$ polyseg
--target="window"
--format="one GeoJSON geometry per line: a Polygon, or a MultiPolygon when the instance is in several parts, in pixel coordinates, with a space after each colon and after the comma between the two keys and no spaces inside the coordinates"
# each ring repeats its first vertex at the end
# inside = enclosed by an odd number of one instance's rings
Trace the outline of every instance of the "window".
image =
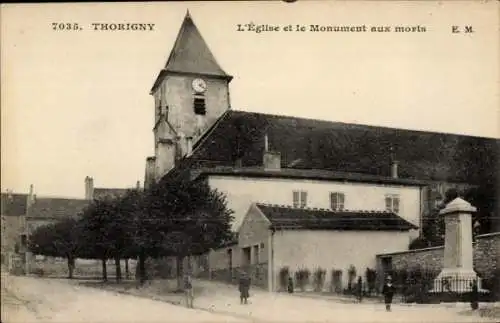
{"type": "Polygon", "coordinates": [[[399,213],[400,207],[399,209],[400,200],[399,195],[386,195],[385,200],[385,205],[386,211],[397,213],[399,213]]]}
{"type": "Polygon", "coordinates": [[[330,193],[330,197],[331,209],[340,211],[344,210],[345,196],[345,194],[344,193],[334,192],[335,193],[330,193]]]}
{"type": "Polygon", "coordinates": [[[204,97],[195,97],[194,100],[194,111],[196,115],[205,115],[206,113],[205,101],[204,97]]]}
{"type": "Polygon", "coordinates": [[[295,208],[299,208],[297,207],[303,208],[307,206],[307,192],[305,191],[294,191],[293,194],[293,207],[295,208]]]}

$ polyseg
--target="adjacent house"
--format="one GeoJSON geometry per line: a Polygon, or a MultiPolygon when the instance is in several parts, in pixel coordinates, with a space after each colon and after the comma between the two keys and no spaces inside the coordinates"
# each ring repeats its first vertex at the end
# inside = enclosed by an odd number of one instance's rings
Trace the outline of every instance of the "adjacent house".
{"type": "Polygon", "coordinates": [[[140,189],[140,182],[137,180],[136,187],[122,188],[110,188],[94,187],[94,180],[91,176],[86,176],[85,181],[85,200],[90,200],[112,198],[118,198],[124,196],[129,190],[134,189],[140,189]]]}
{"type": "MultiPolygon", "coordinates": [[[[379,251],[398,250],[406,248],[410,237],[409,231],[417,227],[390,211],[361,211],[314,209],[299,207],[263,204],[252,204],[245,217],[239,231],[238,246],[241,250],[240,267],[254,275],[254,280],[268,283],[267,288],[271,291],[278,290],[279,269],[287,268],[292,272],[305,268],[313,272],[317,269],[325,269],[328,275],[332,270],[346,271],[352,266],[358,270],[358,275],[363,275],[366,268],[376,268],[375,256],[379,251]]],[[[346,285],[348,278],[346,274],[339,283],[346,285]]],[[[331,277],[327,276],[327,285],[331,277]]]]}
{"type": "Polygon", "coordinates": [[[7,267],[12,266],[12,256],[19,252],[23,242],[22,233],[24,228],[27,203],[27,194],[19,194],[10,192],[1,193],[1,263],[7,267]]]}
{"type": "MultiPolygon", "coordinates": [[[[1,194],[1,199],[2,252],[2,264],[6,264],[11,268],[18,265],[23,268],[27,261],[32,261],[30,255],[27,251],[27,244],[29,237],[38,227],[56,222],[68,217],[72,217],[81,215],[84,209],[95,199],[114,198],[122,196],[130,189],[135,188],[94,188],[93,179],[87,176],[85,179],[85,198],[79,199],[74,198],[52,197],[37,197],[31,184],[29,194],[18,194],[7,192],[1,194]],[[12,263],[14,258],[17,264],[12,263]]],[[[138,181],[135,189],[140,189],[140,185],[138,181]]]]}

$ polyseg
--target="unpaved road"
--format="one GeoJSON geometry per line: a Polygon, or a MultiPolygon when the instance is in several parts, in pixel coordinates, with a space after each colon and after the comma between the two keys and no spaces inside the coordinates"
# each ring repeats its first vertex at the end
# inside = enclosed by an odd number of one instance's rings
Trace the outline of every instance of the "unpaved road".
{"type": "Polygon", "coordinates": [[[2,305],[1,314],[2,322],[6,323],[59,322],[63,323],[84,322],[180,322],[243,322],[245,321],[234,317],[217,314],[195,309],[187,309],[183,307],[137,297],[69,284],[63,280],[41,279],[29,277],[15,277],[2,274],[2,305]]]}
{"type": "Polygon", "coordinates": [[[79,285],[74,281],[59,280],[28,277],[15,277],[2,275],[2,322],[9,323],[20,322],[24,323],[51,322],[71,323],[76,322],[114,322],[118,323],[127,322],[257,322],[261,323],[268,322],[325,322],[378,323],[399,322],[411,323],[433,322],[466,322],[470,323],[487,322],[499,322],[495,319],[459,314],[468,308],[458,308],[428,305],[414,306],[406,306],[395,304],[393,312],[386,313],[382,304],[346,304],[336,301],[304,298],[285,294],[275,294],[255,290],[251,292],[250,305],[240,305],[236,287],[204,281],[195,282],[196,286],[204,291],[196,296],[194,310],[147,298],[153,296],[146,293],[142,297],[127,295],[79,285]]]}

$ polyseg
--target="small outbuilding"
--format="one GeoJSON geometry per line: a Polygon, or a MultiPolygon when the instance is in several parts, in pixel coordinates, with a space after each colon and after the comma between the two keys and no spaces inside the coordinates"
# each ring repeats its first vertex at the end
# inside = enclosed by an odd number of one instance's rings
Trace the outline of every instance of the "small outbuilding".
{"type": "Polygon", "coordinates": [[[376,254],[406,250],[411,239],[410,230],[417,229],[414,225],[392,212],[376,211],[354,211],[348,210],[338,211],[323,209],[300,208],[280,205],[258,204],[251,205],[242,223],[239,232],[237,250],[231,252],[231,256],[235,253],[241,257],[224,263],[238,263],[238,267],[252,274],[256,283],[273,291],[280,290],[279,271],[287,267],[292,276],[299,269],[308,269],[312,276],[315,270],[322,269],[326,271],[323,288],[326,289],[333,284],[346,286],[349,279],[348,271],[354,267],[357,271],[356,275],[364,277],[367,268],[376,269],[376,254]],[[332,277],[338,277],[335,283],[332,277]],[[342,272],[339,278],[338,271],[342,272]]]}

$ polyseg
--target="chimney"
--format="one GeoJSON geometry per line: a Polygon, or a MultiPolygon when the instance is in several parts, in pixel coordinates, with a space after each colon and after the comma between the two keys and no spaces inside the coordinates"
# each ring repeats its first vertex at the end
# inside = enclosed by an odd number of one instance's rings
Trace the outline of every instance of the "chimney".
{"type": "Polygon", "coordinates": [[[391,177],[394,178],[398,178],[398,161],[393,161],[391,165],[391,177]]]}
{"type": "Polygon", "coordinates": [[[274,152],[269,150],[269,143],[268,136],[267,132],[264,136],[264,146],[263,161],[263,165],[265,170],[280,170],[281,168],[281,154],[278,152],[274,152]]]}
{"type": "Polygon", "coordinates": [[[32,183],[30,186],[29,193],[27,199],[27,208],[31,207],[35,201],[36,195],[35,197],[34,190],[34,186],[32,183]]]}
{"type": "Polygon", "coordinates": [[[136,185],[136,189],[139,190],[140,190],[140,181],[137,181],[136,185]]]}
{"type": "Polygon", "coordinates": [[[85,199],[88,200],[92,200],[94,195],[94,187],[93,178],[88,176],[86,176],[85,181],[85,199]]]}

